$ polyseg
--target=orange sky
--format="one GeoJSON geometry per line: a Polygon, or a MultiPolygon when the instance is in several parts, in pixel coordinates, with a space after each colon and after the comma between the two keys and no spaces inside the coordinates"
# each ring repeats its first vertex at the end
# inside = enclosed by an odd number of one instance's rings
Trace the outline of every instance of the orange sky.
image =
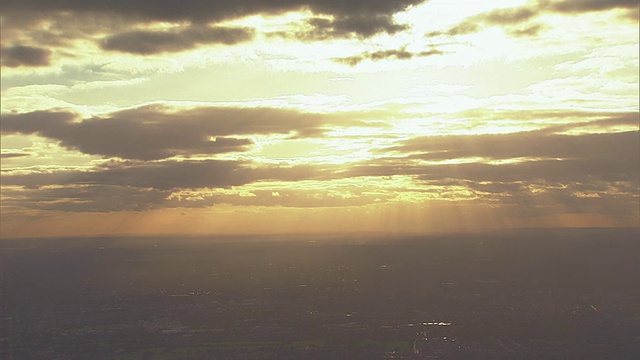
{"type": "Polygon", "coordinates": [[[2,33],[1,238],[79,235],[159,234],[349,233],[353,232],[434,233],[498,231],[522,227],[640,227],[639,42],[637,2],[624,0],[560,0],[475,2],[443,0],[389,0],[210,1],[187,7],[184,2],[136,2],[7,0],[0,5],[2,33]]]}

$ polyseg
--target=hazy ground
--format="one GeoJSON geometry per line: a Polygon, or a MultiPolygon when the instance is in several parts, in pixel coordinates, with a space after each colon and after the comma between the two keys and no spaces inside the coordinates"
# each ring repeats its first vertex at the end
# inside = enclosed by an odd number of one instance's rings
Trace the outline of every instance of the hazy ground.
{"type": "Polygon", "coordinates": [[[366,236],[337,237],[117,238],[10,240],[0,241],[2,308],[0,316],[1,359],[341,359],[427,358],[450,359],[481,358],[640,359],[640,231],[587,229],[523,232],[498,235],[434,237],[366,236]]]}

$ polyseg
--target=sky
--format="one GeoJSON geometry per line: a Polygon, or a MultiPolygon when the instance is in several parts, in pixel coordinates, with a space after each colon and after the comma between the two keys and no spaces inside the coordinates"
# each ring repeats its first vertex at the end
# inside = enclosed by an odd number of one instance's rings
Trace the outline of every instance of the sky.
{"type": "Polygon", "coordinates": [[[166,0],[3,0],[1,4],[1,237],[204,234],[269,234],[381,232],[422,234],[465,233],[551,227],[640,227],[639,45],[638,0],[513,0],[473,1],[451,0],[166,0]]]}

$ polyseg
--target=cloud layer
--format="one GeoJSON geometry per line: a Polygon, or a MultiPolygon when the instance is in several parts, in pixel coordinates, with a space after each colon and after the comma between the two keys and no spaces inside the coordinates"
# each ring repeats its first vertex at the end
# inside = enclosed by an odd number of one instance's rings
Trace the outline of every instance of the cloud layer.
{"type": "Polygon", "coordinates": [[[216,22],[258,14],[270,15],[303,9],[307,9],[319,14],[333,15],[337,18],[342,19],[364,15],[390,15],[403,10],[412,5],[420,4],[425,0],[356,0],[348,1],[326,0],[264,0],[260,1],[244,0],[228,1],[224,0],[210,1],[202,1],[186,4],[182,1],[174,0],[160,2],[151,0],[134,1],[118,1],[82,0],[60,1],[36,0],[8,0],[3,2],[1,10],[6,13],[17,13],[24,12],[34,14],[40,14],[60,12],[83,13],[99,13],[149,21],[167,21],[171,22],[188,21],[195,23],[216,22]]]}
{"type": "MultiPolygon", "coordinates": [[[[333,116],[274,109],[202,108],[180,110],[163,106],[149,106],[113,113],[105,117],[80,120],[72,113],[50,111],[3,115],[2,130],[6,133],[38,134],[60,141],[61,145],[89,154],[119,157],[130,161],[108,161],[89,169],[9,171],[3,174],[3,204],[7,207],[80,212],[205,207],[221,203],[267,206],[354,206],[395,201],[408,195],[456,201],[472,200],[494,206],[513,206],[525,217],[527,210],[538,216],[569,211],[573,213],[597,213],[603,211],[624,218],[636,216],[637,190],[640,185],[640,136],[638,131],[611,131],[618,126],[633,127],[637,121],[637,113],[547,112],[546,117],[578,116],[589,120],[545,127],[539,130],[501,134],[430,136],[419,136],[397,141],[395,145],[377,148],[375,157],[368,160],[353,160],[347,164],[266,164],[256,160],[168,159],[176,155],[213,154],[224,151],[240,151],[246,144],[241,140],[226,137],[247,134],[276,134],[320,136],[333,116]],[[360,190],[353,187],[332,193],[327,183],[353,180],[361,182],[360,190]],[[405,189],[384,185],[392,176],[410,179],[405,189]],[[265,182],[276,182],[271,191],[253,187],[265,182]],[[231,189],[246,188],[247,196],[241,196],[231,189]],[[573,132],[588,127],[602,132],[573,132]],[[224,137],[221,143],[208,140],[211,136],[224,137]],[[297,183],[305,183],[305,188],[297,188],[297,183]]],[[[509,112],[502,114],[484,114],[496,118],[518,116],[509,112]]],[[[529,116],[545,116],[543,111],[529,116]]]]}
{"type": "Polygon", "coordinates": [[[36,134],[59,142],[61,146],[87,154],[108,157],[118,157],[123,159],[156,160],[177,156],[209,155],[228,152],[246,151],[253,141],[242,136],[261,134],[279,134],[294,137],[305,137],[320,136],[329,125],[365,125],[357,120],[342,120],[324,115],[307,113],[291,110],[264,108],[248,108],[208,107],[178,110],[163,106],[147,106],[113,113],[103,117],[80,119],[74,113],[55,111],[39,111],[28,113],[3,115],[1,126],[2,133],[36,134]]]}
{"type": "Polygon", "coordinates": [[[494,26],[505,27],[512,36],[535,36],[545,27],[540,24],[536,24],[529,22],[539,16],[546,13],[569,14],[576,14],[615,10],[625,10],[638,13],[638,2],[633,0],[563,0],[559,1],[547,0],[533,0],[523,6],[493,10],[470,17],[445,31],[435,32],[428,35],[433,36],[443,35],[454,36],[478,32],[485,28],[494,26]]]}
{"type": "Polygon", "coordinates": [[[50,51],[44,51],[43,46],[69,46],[75,40],[97,40],[102,49],[140,55],[145,55],[184,51],[200,46],[218,44],[232,45],[253,40],[255,29],[223,26],[219,24],[253,15],[273,16],[295,11],[309,11],[314,15],[305,22],[309,30],[289,33],[299,40],[321,40],[350,37],[368,38],[380,33],[395,33],[406,28],[393,19],[394,14],[426,0],[356,0],[347,2],[330,0],[247,0],[229,1],[225,0],[190,2],[186,4],[178,0],[164,1],[54,1],[32,0],[21,1],[7,0],[0,7],[3,17],[3,42],[16,43],[14,47],[3,49],[3,65],[11,67],[20,66],[43,66],[49,64],[50,51]],[[171,29],[150,29],[149,25],[160,24],[173,24],[171,29]],[[52,30],[42,32],[38,28],[44,23],[52,30]],[[40,47],[32,47],[35,43],[40,47]]]}
{"type": "Polygon", "coordinates": [[[194,48],[199,45],[210,44],[218,44],[231,45],[251,40],[254,32],[250,29],[240,28],[216,27],[191,27],[185,30],[179,31],[133,31],[121,33],[105,38],[101,45],[103,49],[141,55],[145,55],[169,52],[177,52],[194,48]]]}

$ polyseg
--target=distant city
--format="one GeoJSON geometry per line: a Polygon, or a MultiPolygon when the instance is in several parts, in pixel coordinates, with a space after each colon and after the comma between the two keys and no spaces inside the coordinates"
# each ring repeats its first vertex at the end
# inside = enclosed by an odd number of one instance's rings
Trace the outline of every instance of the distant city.
{"type": "Polygon", "coordinates": [[[104,359],[131,360],[156,359],[640,359],[640,242],[638,229],[585,229],[513,232],[509,234],[427,237],[373,236],[331,237],[297,236],[240,237],[19,239],[1,241],[2,305],[0,329],[1,359],[104,359]]]}

